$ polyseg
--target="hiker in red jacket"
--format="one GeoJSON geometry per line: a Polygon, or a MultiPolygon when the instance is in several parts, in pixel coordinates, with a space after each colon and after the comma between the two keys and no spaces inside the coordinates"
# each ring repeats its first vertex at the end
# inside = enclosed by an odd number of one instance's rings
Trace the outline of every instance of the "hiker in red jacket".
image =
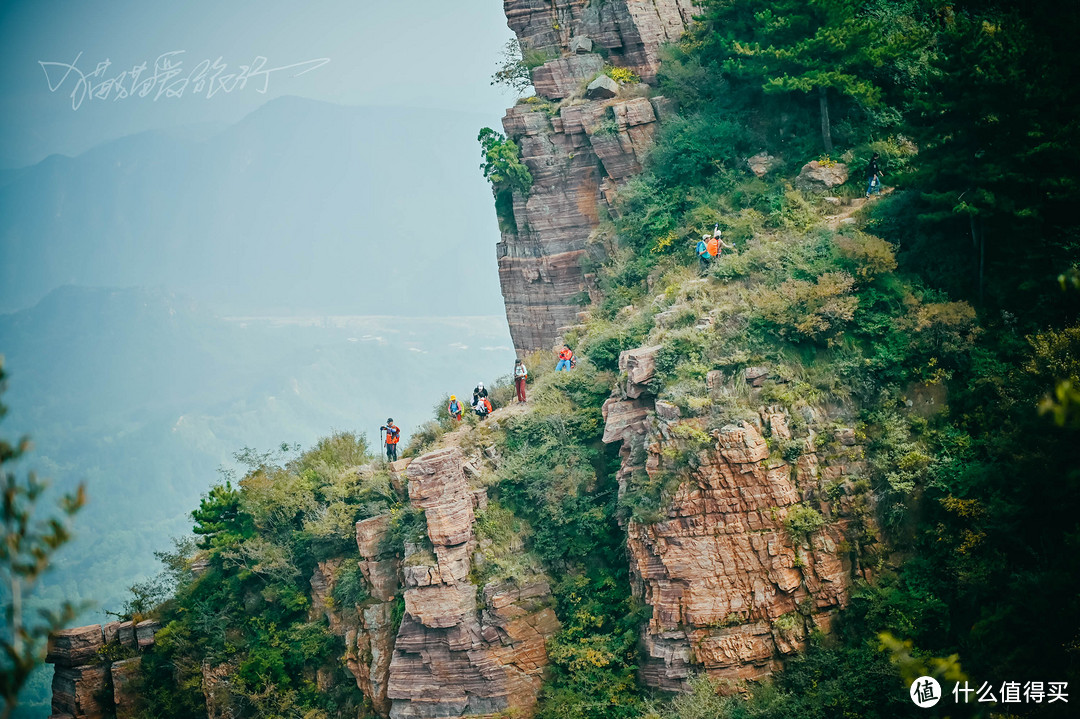
{"type": "Polygon", "coordinates": [[[559,354],[559,359],[556,366],[556,371],[569,371],[576,363],[574,355],[568,345],[564,345],[559,354]]]}

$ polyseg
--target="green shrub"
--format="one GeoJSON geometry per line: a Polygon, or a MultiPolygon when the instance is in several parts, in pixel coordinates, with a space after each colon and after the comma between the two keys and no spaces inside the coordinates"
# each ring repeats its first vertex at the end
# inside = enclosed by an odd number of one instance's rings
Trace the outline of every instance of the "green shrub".
{"type": "Polygon", "coordinates": [[[358,565],[355,560],[347,560],[343,566],[339,569],[334,578],[335,583],[331,595],[335,604],[340,607],[350,607],[363,604],[369,597],[366,587],[367,583],[358,565]]]}
{"type": "Polygon", "coordinates": [[[799,503],[789,507],[784,522],[785,527],[795,542],[807,541],[808,536],[824,526],[825,520],[819,512],[806,504],[799,503]]]}
{"type": "Polygon", "coordinates": [[[508,189],[520,192],[524,195],[528,195],[533,181],[532,175],[525,164],[520,159],[520,149],[512,140],[489,128],[483,128],[477,137],[481,145],[484,160],[480,167],[486,179],[490,181],[496,193],[508,189]]]}

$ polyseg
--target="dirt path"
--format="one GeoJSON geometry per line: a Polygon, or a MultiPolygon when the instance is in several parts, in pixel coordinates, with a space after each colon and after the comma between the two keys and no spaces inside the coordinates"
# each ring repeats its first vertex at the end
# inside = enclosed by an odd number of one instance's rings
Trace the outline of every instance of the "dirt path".
{"type": "MultiPolygon", "coordinates": [[[[838,230],[842,224],[848,224],[843,221],[851,218],[868,204],[874,200],[874,198],[868,199],[863,197],[853,199],[849,205],[841,207],[839,214],[828,215],[824,218],[827,222],[829,227],[834,230],[838,230]]],[[[892,187],[883,188],[879,196],[890,195],[893,191],[892,187]]]]}

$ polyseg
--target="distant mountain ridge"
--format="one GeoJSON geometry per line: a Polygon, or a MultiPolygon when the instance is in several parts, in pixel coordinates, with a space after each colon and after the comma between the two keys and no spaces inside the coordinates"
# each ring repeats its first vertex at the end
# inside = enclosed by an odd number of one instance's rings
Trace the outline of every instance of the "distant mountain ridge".
{"type": "Polygon", "coordinates": [[[435,303],[439,314],[476,314],[479,308],[501,309],[492,245],[497,239],[496,222],[483,211],[489,193],[478,170],[477,129],[485,120],[482,116],[412,109],[354,108],[291,97],[276,99],[207,140],[186,139],[184,132],[148,132],[107,143],[74,158],[52,156],[29,168],[4,172],[0,184],[0,312],[30,307],[50,290],[65,284],[105,286],[162,285],[234,313],[303,313],[429,315],[435,303]],[[434,288],[433,297],[395,291],[405,285],[434,288]]]}

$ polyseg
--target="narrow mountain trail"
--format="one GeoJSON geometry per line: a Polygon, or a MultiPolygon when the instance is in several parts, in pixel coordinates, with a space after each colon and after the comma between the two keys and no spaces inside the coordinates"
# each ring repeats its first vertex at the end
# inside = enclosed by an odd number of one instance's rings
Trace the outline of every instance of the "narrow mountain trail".
{"type": "MultiPolygon", "coordinates": [[[[854,215],[856,214],[870,203],[873,198],[858,197],[853,199],[849,205],[841,207],[839,213],[831,215],[826,215],[824,218],[831,230],[839,230],[842,224],[847,224],[843,220],[853,219],[854,215]]],[[[895,188],[889,187],[882,189],[879,197],[891,194],[895,188]]]]}

